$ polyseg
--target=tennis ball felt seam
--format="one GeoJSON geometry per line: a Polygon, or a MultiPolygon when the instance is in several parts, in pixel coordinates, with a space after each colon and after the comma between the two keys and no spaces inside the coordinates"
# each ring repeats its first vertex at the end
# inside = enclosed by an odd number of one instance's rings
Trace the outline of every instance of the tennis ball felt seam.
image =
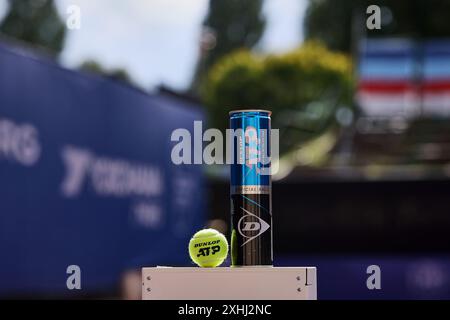
{"type": "Polygon", "coordinates": [[[199,239],[208,237],[223,236],[224,236],[224,235],[218,232],[215,234],[200,235],[194,234],[192,238],[193,239],[199,239]]]}

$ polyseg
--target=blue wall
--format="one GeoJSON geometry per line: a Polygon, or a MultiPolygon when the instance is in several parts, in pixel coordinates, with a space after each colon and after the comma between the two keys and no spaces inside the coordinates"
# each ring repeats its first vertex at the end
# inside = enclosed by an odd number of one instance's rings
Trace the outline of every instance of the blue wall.
{"type": "Polygon", "coordinates": [[[65,70],[50,62],[0,44],[0,295],[21,294],[57,294],[66,292],[67,266],[75,264],[81,267],[83,293],[108,290],[117,285],[120,274],[128,268],[137,268],[144,265],[170,264],[179,265],[190,264],[186,248],[189,237],[204,223],[202,170],[199,166],[174,166],[170,159],[171,144],[170,135],[173,130],[180,127],[193,130],[193,120],[203,120],[204,115],[200,108],[169,96],[149,95],[115,81],[65,70]]]}

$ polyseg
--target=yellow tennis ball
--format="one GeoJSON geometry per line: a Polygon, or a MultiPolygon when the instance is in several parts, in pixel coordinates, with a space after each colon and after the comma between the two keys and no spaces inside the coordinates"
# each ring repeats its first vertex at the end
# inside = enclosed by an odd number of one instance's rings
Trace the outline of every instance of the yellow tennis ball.
{"type": "Polygon", "coordinates": [[[196,264],[201,267],[216,267],[223,263],[227,256],[228,252],[228,243],[226,238],[223,234],[218,231],[214,229],[203,229],[194,234],[189,243],[189,253],[192,260],[196,264]]]}

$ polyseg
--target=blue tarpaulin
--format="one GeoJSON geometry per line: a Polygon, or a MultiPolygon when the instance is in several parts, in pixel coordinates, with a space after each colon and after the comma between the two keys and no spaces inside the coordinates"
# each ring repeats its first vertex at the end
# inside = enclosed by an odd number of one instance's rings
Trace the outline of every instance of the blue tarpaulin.
{"type": "Polygon", "coordinates": [[[67,267],[74,264],[80,267],[83,292],[98,292],[115,287],[122,272],[127,269],[160,264],[186,265],[190,263],[186,250],[189,237],[204,223],[202,170],[200,166],[177,166],[171,163],[171,132],[179,127],[193,131],[193,120],[203,120],[204,115],[199,107],[170,96],[150,95],[113,80],[66,70],[51,62],[0,44],[0,295],[17,294],[62,294],[66,293],[67,267]]]}

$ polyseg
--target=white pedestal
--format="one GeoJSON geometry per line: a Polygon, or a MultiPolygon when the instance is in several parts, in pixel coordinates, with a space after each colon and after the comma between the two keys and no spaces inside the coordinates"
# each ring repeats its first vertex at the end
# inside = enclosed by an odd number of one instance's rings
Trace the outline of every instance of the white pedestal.
{"type": "Polygon", "coordinates": [[[207,268],[189,267],[185,268],[171,267],[142,268],[142,300],[149,300],[313,300],[317,299],[316,267],[244,267],[232,268],[228,267],[218,268],[207,268]]]}

